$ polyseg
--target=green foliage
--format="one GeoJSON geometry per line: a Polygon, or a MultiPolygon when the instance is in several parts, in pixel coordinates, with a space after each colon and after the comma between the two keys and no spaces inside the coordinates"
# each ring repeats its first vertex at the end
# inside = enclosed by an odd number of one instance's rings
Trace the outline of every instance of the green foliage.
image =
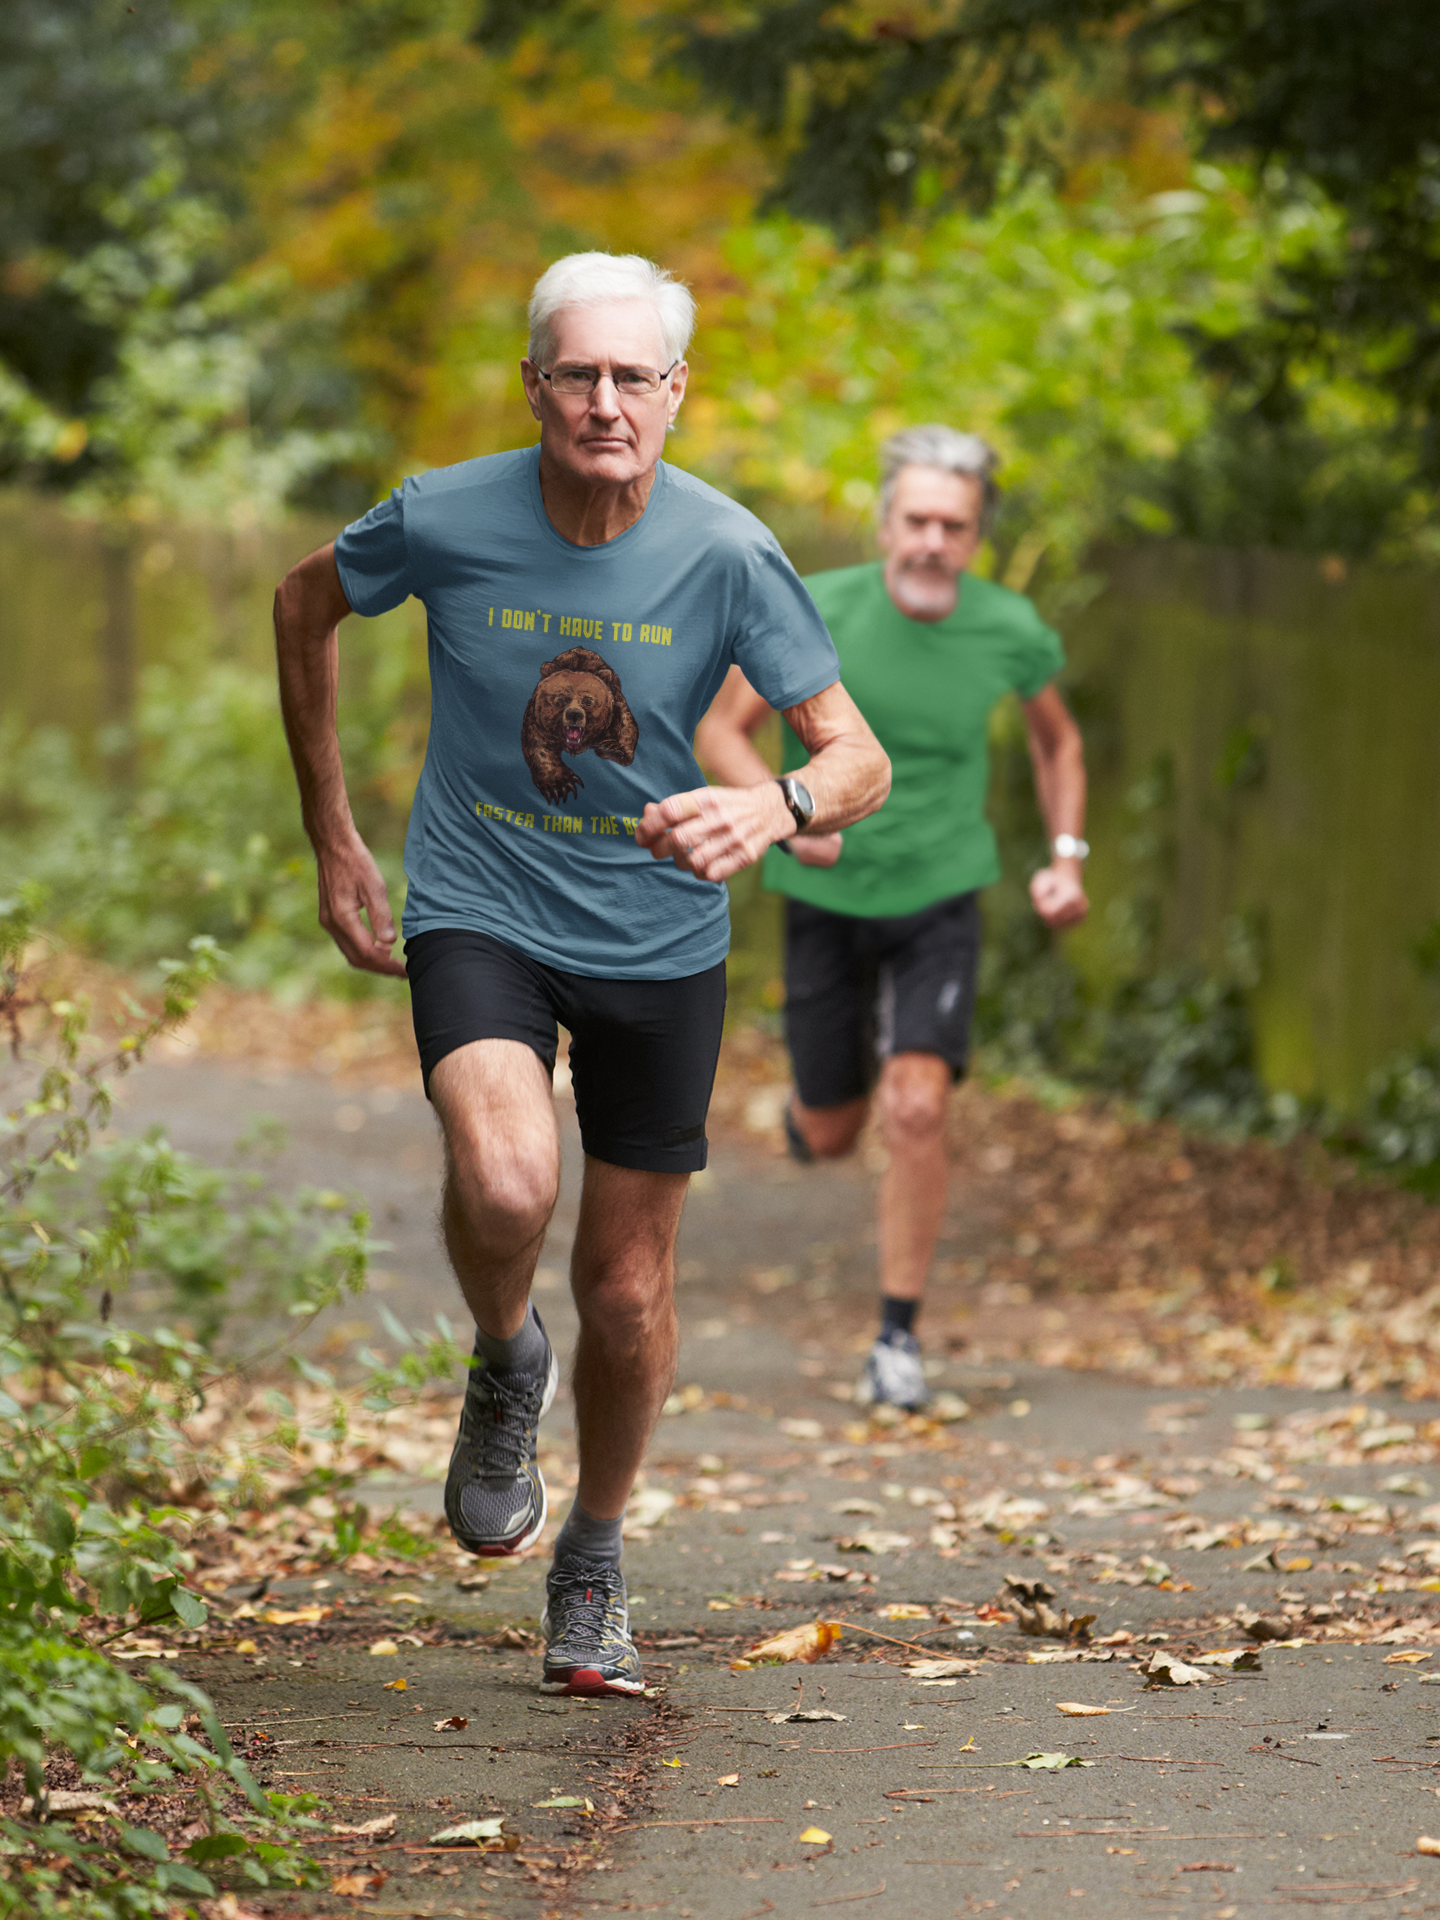
{"type": "MultiPolygon", "coordinates": [[[[387,990],[349,967],[318,927],[313,858],[300,824],[294,781],[270,676],[216,666],[201,681],[156,670],[144,682],[135,724],[139,771],[133,793],[122,799],[74,738],[58,730],[0,732],[0,870],[27,873],[45,888],[51,922],[67,936],[119,966],[149,964],[198,936],[223,941],[231,957],[230,976],[239,986],[270,986],[299,995],[318,987],[340,994],[387,990]]],[[[358,817],[375,845],[399,912],[404,879],[395,852],[402,825],[384,797],[391,778],[408,794],[406,714],[393,677],[380,672],[365,697],[346,703],[340,731],[358,817]]]]}
{"type": "Polygon", "coordinates": [[[957,0],[933,10],[926,25],[878,17],[869,5],[786,0],[681,33],[677,59],[771,142],[774,204],[853,236],[893,219],[959,200],[979,208],[1004,191],[1007,170],[1060,172],[1084,155],[1076,98],[1180,99],[1190,107],[1199,152],[1247,159],[1280,180],[1316,188],[1344,215],[1344,244],[1311,244],[1293,264],[1260,315],[1242,330],[1194,329],[1204,357],[1243,375],[1254,410],[1273,419],[1296,408],[1291,372],[1340,353],[1393,400],[1426,474],[1440,467],[1440,180],[1433,129],[1440,49],[1428,0],[1394,0],[1381,30],[1348,0],[1199,0],[1177,7],[1117,0],[957,0]]]}
{"type": "Polygon", "coordinates": [[[1390,1062],[1375,1078],[1360,1127],[1360,1140],[1364,1156],[1374,1165],[1395,1173],[1405,1183],[1431,1200],[1440,1201],[1440,1036],[1439,1032],[1427,1042],[1390,1062]]]}
{"type": "Polygon", "coordinates": [[[241,1353],[236,1322],[254,1324],[264,1353],[277,1323],[293,1325],[364,1282],[367,1222],[333,1196],[305,1196],[292,1208],[203,1168],[156,1137],[118,1148],[92,1140],[110,1112],[110,1079],[139,1062],[155,1037],[185,1018],[221,961],[213,940],[197,936],[186,963],[162,962],[163,1000],[152,1012],[133,1005],[110,1045],[95,1040],[85,1008],[46,987],[55,961],[37,923],[41,897],[33,884],[0,903],[0,1021],[13,1039],[0,1105],[0,1762],[18,1762],[33,1802],[31,1820],[0,1822],[0,1913],[87,1915],[99,1920],[168,1911],[176,1896],[214,1894],[213,1868],[229,1861],[254,1884],[310,1884],[316,1875],[283,1831],[302,1815],[262,1793],[231,1747],[207,1697],[158,1665],[143,1680],[106,1656],[107,1622],[193,1631],[206,1625],[207,1603],[192,1587],[184,1488],[205,1485],[211,1500],[251,1493],[260,1469],[219,1442],[201,1442],[187,1424],[202,1402],[258,1355],[241,1353]],[[192,1790],[210,1831],[182,1860],[132,1813],[70,1829],[48,1808],[45,1763],[57,1752],[71,1755],[85,1780],[124,1793],[192,1790]],[[133,1281],[151,1282],[145,1312],[125,1313],[133,1281]]]}

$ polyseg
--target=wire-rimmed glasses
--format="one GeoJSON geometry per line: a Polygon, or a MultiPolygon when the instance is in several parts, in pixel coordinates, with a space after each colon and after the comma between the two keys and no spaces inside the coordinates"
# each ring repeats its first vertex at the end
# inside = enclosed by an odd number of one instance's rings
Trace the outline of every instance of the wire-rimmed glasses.
{"type": "Polygon", "coordinates": [[[594,393],[602,377],[609,377],[620,394],[632,397],[649,397],[655,395],[679,363],[678,359],[662,372],[642,367],[622,367],[606,370],[590,366],[560,366],[549,372],[542,368],[536,368],[542,378],[549,382],[556,393],[571,396],[589,396],[594,393]]]}

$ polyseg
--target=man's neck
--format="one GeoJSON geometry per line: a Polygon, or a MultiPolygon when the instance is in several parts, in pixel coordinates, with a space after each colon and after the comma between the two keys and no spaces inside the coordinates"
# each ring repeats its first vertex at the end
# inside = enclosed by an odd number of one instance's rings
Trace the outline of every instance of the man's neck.
{"type": "Polygon", "coordinates": [[[561,536],[576,545],[586,547],[602,545],[618,537],[642,517],[654,485],[654,469],[625,484],[597,483],[577,478],[548,459],[542,447],[538,470],[544,508],[552,525],[561,536]]]}

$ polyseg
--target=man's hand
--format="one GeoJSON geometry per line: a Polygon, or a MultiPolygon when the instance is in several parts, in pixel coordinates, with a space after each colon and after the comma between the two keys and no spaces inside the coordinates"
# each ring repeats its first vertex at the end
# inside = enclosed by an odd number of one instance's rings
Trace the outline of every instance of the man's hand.
{"type": "Polygon", "coordinates": [[[1029,891],[1035,909],[1046,926],[1056,930],[1077,924],[1088,915],[1089,902],[1084,890],[1081,863],[1073,859],[1060,859],[1035,873],[1030,882],[1029,891]]]}
{"type": "Polygon", "coordinates": [[[703,788],[647,804],[634,838],[658,860],[674,859],[676,866],[716,883],[754,863],[772,843],[795,836],[795,822],[777,782],[770,778],[753,786],[703,788]]]}
{"type": "Polygon", "coordinates": [[[320,922],[353,967],[386,975],[406,977],[406,966],[391,954],[397,935],[385,883],[375,860],[357,833],[349,841],[317,851],[320,922]]]}
{"type": "Polygon", "coordinates": [[[843,847],[843,835],[840,831],[816,836],[796,835],[789,837],[788,844],[791,852],[799,864],[816,867],[832,867],[839,860],[843,847]]]}

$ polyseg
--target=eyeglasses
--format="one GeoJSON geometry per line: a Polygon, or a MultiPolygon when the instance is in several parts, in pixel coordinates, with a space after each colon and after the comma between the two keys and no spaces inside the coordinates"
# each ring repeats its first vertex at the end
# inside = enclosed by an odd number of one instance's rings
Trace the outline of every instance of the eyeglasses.
{"type": "Polygon", "coordinates": [[[678,359],[662,372],[640,367],[626,367],[604,370],[591,366],[568,366],[556,368],[553,372],[537,369],[541,377],[549,381],[556,393],[568,395],[592,395],[607,372],[618,392],[631,397],[653,396],[678,365],[678,359]]]}

